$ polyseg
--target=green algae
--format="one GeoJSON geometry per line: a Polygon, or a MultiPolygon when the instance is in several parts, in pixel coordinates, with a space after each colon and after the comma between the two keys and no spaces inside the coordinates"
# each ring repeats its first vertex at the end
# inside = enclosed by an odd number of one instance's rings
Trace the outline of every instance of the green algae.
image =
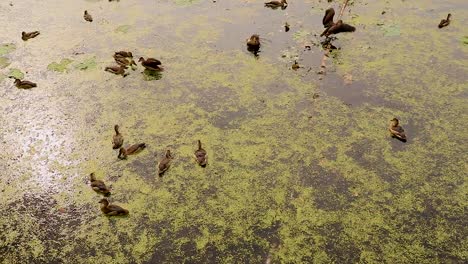
{"type": "Polygon", "coordinates": [[[0,58],[0,69],[2,69],[10,65],[10,63],[8,59],[9,58],[1,57],[0,58]]]}
{"type": "Polygon", "coordinates": [[[144,80],[149,81],[156,80],[160,80],[162,78],[162,74],[161,72],[153,71],[146,69],[142,73],[144,80]]]}
{"type": "Polygon", "coordinates": [[[81,62],[77,63],[74,65],[75,69],[83,70],[89,70],[94,69],[97,67],[96,58],[94,57],[90,58],[88,58],[81,62]]]}
{"type": "Polygon", "coordinates": [[[15,50],[16,48],[16,46],[15,45],[10,43],[11,44],[4,44],[0,45],[0,56],[6,55],[7,54],[15,50]]]}
{"type": "Polygon", "coordinates": [[[21,70],[12,68],[12,70],[11,68],[8,74],[8,76],[12,76],[18,79],[22,79],[24,78],[24,74],[21,70]]]}
{"type": "Polygon", "coordinates": [[[66,59],[62,59],[59,63],[57,62],[53,62],[48,65],[47,68],[48,69],[52,71],[60,72],[61,73],[68,72],[69,70],[68,66],[73,62],[73,60],[65,58],[66,59]]]}

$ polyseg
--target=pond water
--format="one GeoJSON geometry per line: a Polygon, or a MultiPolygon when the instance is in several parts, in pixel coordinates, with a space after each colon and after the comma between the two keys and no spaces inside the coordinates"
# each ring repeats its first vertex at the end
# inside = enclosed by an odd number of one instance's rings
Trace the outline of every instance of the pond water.
{"type": "Polygon", "coordinates": [[[347,5],[342,19],[356,27],[356,32],[338,34],[332,44],[339,48],[331,52],[320,68],[325,51],[320,44],[324,9],[333,6],[338,13],[343,1],[290,0],[286,10],[265,8],[262,1],[162,0],[125,0],[108,2],[104,0],[5,0],[0,2],[0,122],[0,174],[0,263],[465,263],[468,259],[467,201],[468,119],[468,2],[460,0],[408,1],[353,0],[347,5]],[[165,70],[155,75],[144,72],[141,64],[125,78],[104,71],[105,67],[114,64],[112,56],[118,50],[131,50],[135,57],[153,57],[161,60],[165,70]],[[131,211],[127,217],[107,217],[100,212],[100,196],[90,188],[88,176],[93,172],[112,187],[110,201],[131,211]],[[119,123],[126,145],[143,142],[148,146],[140,153],[119,161],[111,143],[114,125],[119,123]],[[391,118],[399,118],[409,137],[406,144],[390,137],[387,129],[391,118]],[[157,174],[157,163],[170,148],[174,157],[170,169],[160,178],[157,174]],[[199,138],[209,157],[207,168],[198,167],[193,156],[199,138]],[[245,39],[259,33],[262,44],[257,58],[246,50],[245,39]],[[38,87],[29,90],[17,89],[9,75],[38,83],[38,87]],[[21,31],[41,31],[38,37],[22,42],[21,31]],[[436,25],[449,13],[453,14],[450,26],[440,29],[436,25]],[[82,18],[85,9],[94,17],[90,24],[82,18]],[[296,59],[301,67],[296,72],[290,68],[296,59]],[[284,31],[286,21],[292,29],[284,31]]]}

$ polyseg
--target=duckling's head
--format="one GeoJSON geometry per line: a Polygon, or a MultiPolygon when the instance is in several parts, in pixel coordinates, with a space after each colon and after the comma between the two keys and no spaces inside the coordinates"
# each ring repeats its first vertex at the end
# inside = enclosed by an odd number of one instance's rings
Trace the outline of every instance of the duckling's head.
{"type": "Polygon", "coordinates": [[[85,10],[84,13],[86,16],[88,14],[87,10],[85,10]]]}
{"type": "Polygon", "coordinates": [[[170,150],[168,149],[166,152],[166,156],[165,154],[166,158],[172,158],[170,150]]]}
{"type": "Polygon", "coordinates": [[[95,181],[96,179],[95,180],[95,176],[94,172],[89,175],[90,177],[90,181],[95,181]]]}
{"type": "Polygon", "coordinates": [[[23,31],[22,34],[22,36],[25,36],[26,34],[27,33],[23,31]]]}
{"type": "Polygon", "coordinates": [[[400,121],[396,118],[393,118],[391,121],[392,126],[395,126],[393,127],[398,126],[399,122],[400,121]]]}
{"type": "Polygon", "coordinates": [[[142,57],[140,57],[138,61],[140,62],[146,60],[142,57]]]}
{"type": "Polygon", "coordinates": [[[120,126],[116,125],[114,127],[115,132],[118,134],[119,132],[118,133],[119,129],[119,127],[120,126]]]}
{"type": "Polygon", "coordinates": [[[98,202],[103,204],[105,205],[108,205],[109,203],[107,199],[106,198],[103,198],[98,202]]]}

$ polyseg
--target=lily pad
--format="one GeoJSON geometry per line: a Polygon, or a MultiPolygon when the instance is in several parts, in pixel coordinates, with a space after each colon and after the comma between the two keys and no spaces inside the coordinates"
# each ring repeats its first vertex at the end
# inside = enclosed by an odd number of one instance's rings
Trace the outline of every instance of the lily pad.
{"type": "Polygon", "coordinates": [[[8,76],[10,76],[14,77],[18,79],[22,79],[24,78],[24,74],[21,70],[13,68],[14,69],[10,69],[10,73],[9,71],[8,76]]]}
{"type": "Polygon", "coordinates": [[[384,32],[384,36],[390,36],[388,37],[395,36],[399,36],[401,34],[399,25],[393,24],[389,24],[391,25],[384,25],[383,24],[382,29],[384,32]]]}
{"type": "Polygon", "coordinates": [[[7,54],[16,49],[16,46],[14,44],[10,43],[11,44],[4,44],[0,45],[0,56],[7,54]]]}
{"type": "Polygon", "coordinates": [[[83,70],[87,70],[96,68],[97,63],[96,65],[95,57],[91,57],[93,58],[89,58],[80,63],[75,64],[74,66],[76,69],[83,70]]]}
{"type": "Polygon", "coordinates": [[[122,25],[118,27],[115,30],[116,33],[121,33],[125,34],[128,33],[129,29],[130,31],[131,26],[129,25],[122,25]]]}
{"type": "Polygon", "coordinates": [[[8,59],[4,57],[0,57],[0,69],[7,67],[9,64],[10,66],[10,63],[8,59]]]}
{"type": "Polygon", "coordinates": [[[67,59],[63,59],[59,62],[61,63],[53,62],[47,66],[48,69],[54,71],[60,72],[62,73],[68,71],[68,68],[67,68],[70,63],[74,61],[73,60],[67,59]]]}
{"type": "Polygon", "coordinates": [[[162,77],[162,73],[157,71],[153,71],[146,69],[145,69],[142,74],[145,81],[160,80],[162,77]]]}

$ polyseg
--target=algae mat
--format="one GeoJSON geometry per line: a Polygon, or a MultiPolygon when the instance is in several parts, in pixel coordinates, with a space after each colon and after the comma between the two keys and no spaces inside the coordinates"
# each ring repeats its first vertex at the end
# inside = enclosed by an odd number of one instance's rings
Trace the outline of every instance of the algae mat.
{"type": "Polygon", "coordinates": [[[333,44],[339,48],[326,59],[326,75],[318,75],[323,52],[320,46],[321,17],[325,9],[332,5],[337,11],[341,3],[334,1],[291,1],[287,9],[269,10],[259,1],[97,1],[5,1],[1,3],[0,57],[5,62],[0,70],[1,136],[0,171],[0,263],[466,263],[468,257],[467,182],[467,97],[468,47],[465,42],[468,6],[464,1],[351,1],[342,18],[357,27],[356,33],[338,35],[333,44]],[[163,61],[164,71],[153,75],[139,66],[124,78],[104,71],[104,67],[114,64],[112,54],[119,50],[131,50],[135,57],[154,57],[163,61]],[[129,216],[109,218],[101,214],[98,202],[102,197],[90,189],[88,175],[93,172],[112,188],[110,201],[130,210],[129,216]],[[125,139],[124,146],[145,141],[147,149],[120,161],[111,143],[114,124],[119,124],[125,139]],[[405,144],[389,137],[386,126],[393,117],[400,118],[409,138],[405,144]],[[199,138],[210,156],[207,168],[197,167],[193,155],[199,138]],[[255,33],[260,34],[263,43],[258,58],[246,51],[245,39],[255,33]],[[157,163],[169,148],[174,156],[171,167],[162,178],[157,175],[157,163]],[[38,83],[38,87],[30,90],[17,90],[8,76],[13,74],[38,83]],[[21,31],[41,30],[39,37],[22,42],[21,31]],[[454,17],[447,28],[437,29],[438,22],[450,12],[454,17]],[[91,24],[83,20],[83,10],[88,10],[95,20],[91,24]],[[290,69],[295,59],[301,66],[297,72],[290,69]],[[290,32],[284,32],[285,21],[292,26],[290,32]]]}

